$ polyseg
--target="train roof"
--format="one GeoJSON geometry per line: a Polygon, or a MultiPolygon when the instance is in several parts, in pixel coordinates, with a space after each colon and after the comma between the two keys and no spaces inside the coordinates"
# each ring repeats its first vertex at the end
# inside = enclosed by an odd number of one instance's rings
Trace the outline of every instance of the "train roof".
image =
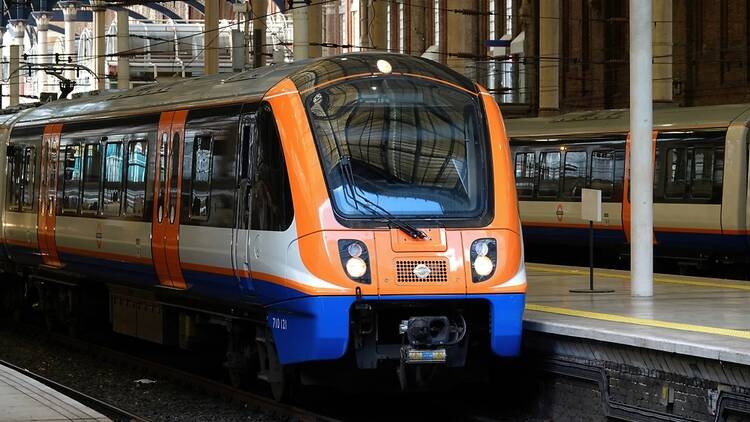
{"type": "MultiPolygon", "coordinates": [[[[505,123],[508,136],[512,138],[547,136],[592,135],[611,133],[626,133],[629,129],[629,109],[624,109],[574,112],[556,116],[535,118],[506,119],[505,123]]],[[[677,130],[707,128],[725,128],[746,112],[750,111],[750,104],[731,104],[724,105],[693,107],[671,107],[655,108],[653,116],[654,122],[654,129],[663,130],[673,129],[677,130]]]]}
{"type": "Polygon", "coordinates": [[[112,118],[186,108],[205,107],[223,104],[260,100],[268,90],[286,77],[291,77],[300,91],[328,82],[354,75],[368,74],[375,75],[381,73],[377,66],[378,60],[386,60],[391,64],[393,74],[411,74],[440,79],[469,90],[476,91],[475,85],[467,78],[439,63],[418,57],[389,53],[351,53],[343,55],[305,60],[297,62],[254,69],[240,73],[215,75],[157,83],[126,90],[113,90],[93,95],[85,95],[77,99],[56,101],[31,110],[20,118],[17,126],[33,126],[51,123],[61,123],[112,118]]]}

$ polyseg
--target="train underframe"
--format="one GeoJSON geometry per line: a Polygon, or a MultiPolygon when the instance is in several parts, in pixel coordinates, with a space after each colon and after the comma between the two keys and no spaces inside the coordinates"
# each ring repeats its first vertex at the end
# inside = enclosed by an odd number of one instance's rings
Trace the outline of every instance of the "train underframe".
{"type": "Polygon", "coordinates": [[[195,306],[189,302],[174,301],[151,290],[92,282],[72,274],[41,270],[32,272],[9,270],[0,284],[0,314],[18,319],[30,314],[44,321],[48,329],[62,331],[74,336],[105,329],[124,335],[183,350],[217,350],[217,344],[224,344],[225,380],[236,386],[246,384],[256,378],[268,382],[274,397],[279,400],[288,399],[298,385],[363,386],[362,379],[373,377],[392,387],[414,390],[450,385],[454,382],[481,381],[487,377],[482,369],[492,356],[491,337],[491,303],[484,300],[355,300],[349,312],[349,336],[345,354],[337,360],[281,365],[272,330],[262,309],[195,306]]]}

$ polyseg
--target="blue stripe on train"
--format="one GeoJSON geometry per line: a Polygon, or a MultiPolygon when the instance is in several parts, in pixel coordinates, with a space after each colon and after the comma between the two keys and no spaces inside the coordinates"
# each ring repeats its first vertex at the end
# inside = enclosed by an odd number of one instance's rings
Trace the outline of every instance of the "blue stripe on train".
{"type": "MultiPolygon", "coordinates": [[[[695,255],[699,252],[710,252],[722,254],[744,254],[748,252],[748,237],[744,235],[734,235],[676,232],[661,232],[657,231],[655,248],[656,252],[673,251],[684,251],[695,255]]],[[[523,235],[525,243],[534,244],[579,246],[587,246],[589,233],[588,228],[570,227],[553,227],[523,226],[523,235]]],[[[609,247],[623,247],[627,244],[624,234],[621,230],[595,230],[595,245],[597,249],[609,247]]]]}
{"type": "MultiPolygon", "coordinates": [[[[268,311],[267,322],[272,331],[281,364],[289,364],[310,361],[339,359],[345,354],[349,343],[350,319],[350,308],[357,298],[353,296],[317,296],[298,298],[270,305],[268,311]]],[[[497,356],[518,356],[521,347],[522,317],[525,301],[525,294],[490,294],[486,295],[452,295],[446,296],[428,295],[380,296],[363,296],[362,301],[374,301],[381,300],[410,302],[419,301],[474,300],[486,300],[490,306],[490,331],[491,349],[497,356]]]]}

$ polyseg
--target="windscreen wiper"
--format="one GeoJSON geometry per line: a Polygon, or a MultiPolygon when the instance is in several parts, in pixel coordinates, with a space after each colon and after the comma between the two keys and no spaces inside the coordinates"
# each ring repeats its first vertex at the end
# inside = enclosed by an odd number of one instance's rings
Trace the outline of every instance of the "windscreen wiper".
{"type": "MultiPolygon", "coordinates": [[[[340,160],[340,165],[346,181],[350,188],[349,195],[356,205],[360,205],[368,210],[374,215],[383,218],[391,225],[401,230],[414,239],[424,239],[428,237],[424,232],[416,228],[410,224],[394,216],[385,209],[365,196],[358,193],[354,175],[351,166],[351,159],[347,156],[342,156],[340,160]]],[[[345,193],[348,190],[344,189],[345,193]]]]}

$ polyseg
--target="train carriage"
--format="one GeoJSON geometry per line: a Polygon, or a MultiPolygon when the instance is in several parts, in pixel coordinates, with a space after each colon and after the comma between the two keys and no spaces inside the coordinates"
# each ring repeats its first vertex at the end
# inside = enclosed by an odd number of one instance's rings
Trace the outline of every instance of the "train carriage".
{"type": "Polygon", "coordinates": [[[255,365],[279,398],[287,394],[289,381],[309,363],[346,359],[360,368],[397,367],[404,385],[425,368],[465,367],[467,359],[488,354],[515,356],[519,351],[526,280],[512,166],[499,108],[485,90],[457,73],[429,60],[399,55],[361,53],[314,60],[245,72],[166,83],[53,103],[19,113],[10,128],[2,219],[5,268],[20,275],[5,292],[6,301],[21,306],[34,302],[40,310],[71,327],[95,307],[74,305],[106,303],[113,331],[157,342],[187,347],[199,340],[208,325],[226,332],[227,366],[234,375],[242,375],[255,365]]]}
{"type": "MultiPolygon", "coordinates": [[[[717,262],[746,262],[748,253],[748,125],[750,106],[739,104],[707,107],[676,108],[655,108],[654,114],[653,150],[654,166],[654,252],[658,259],[683,265],[704,265],[717,262]]],[[[514,162],[524,236],[530,251],[539,256],[559,253],[561,246],[587,245],[588,223],[580,219],[581,188],[601,189],[603,201],[603,220],[595,225],[597,250],[614,255],[627,253],[630,228],[629,176],[629,115],[626,109],[599,111],[570,113],[553,117],[508,120],[507,124],[514,162]]]]}

